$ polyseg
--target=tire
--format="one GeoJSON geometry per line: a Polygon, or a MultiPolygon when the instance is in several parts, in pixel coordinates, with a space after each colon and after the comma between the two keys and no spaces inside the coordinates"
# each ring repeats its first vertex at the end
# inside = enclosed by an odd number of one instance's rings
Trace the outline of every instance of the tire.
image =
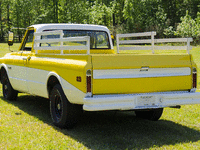
{"type": "Polygon", "coordinates": [[[60,128],[73,128],[77,123],[79,119],[81,114],[82,114],[82,105],[71,104],[66,97],[62,89],[61,85],[58,84],[54,86],[54,87],[50,93],[50,111],[52,120],[54,125],[60,128]]]}
{"type": "Polygon", "coordinates": [[[2,76],[1,77],[2,81],[2,85],[3,97],[7,100],[13,101],[17,100],[18,91],[14,90],[12,87],[12,85],[11,85],[7,75],[5,72],[6,71],[2,72],[2,76]]]}
{"type": "Polygon", "coordinates": [[[163,108],[157,108],[159,109],[144,110],[139,111],[141,110],[139,110],[135,111],[135,113],[137,117],[153,121],[155,121],[160,120],[158,119],[162,116],[163,110],[163,108]]]}

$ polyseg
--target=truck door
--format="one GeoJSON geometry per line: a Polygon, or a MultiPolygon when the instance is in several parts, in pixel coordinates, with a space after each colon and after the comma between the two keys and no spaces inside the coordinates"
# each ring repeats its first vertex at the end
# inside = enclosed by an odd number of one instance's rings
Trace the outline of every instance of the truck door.
{"type": "Polygon", "coordinates": [[[14,65],[12,67],[12,73],[10,75],[12,79],[11,79],[12,81],[11,82],[13,86],[13,88],[21,92],[29,92],[27,84],[28,77],[27,74],[27,62],[30,57],[32,47],[33,37],[34,30],[32,29],[28,29],[26,32],[20,47],[20,51],[14,55],[13,63],[14,65]]]}

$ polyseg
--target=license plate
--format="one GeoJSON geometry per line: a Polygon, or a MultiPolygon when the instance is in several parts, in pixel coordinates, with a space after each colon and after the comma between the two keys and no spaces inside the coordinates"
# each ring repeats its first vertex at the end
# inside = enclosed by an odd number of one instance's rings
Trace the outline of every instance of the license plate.
{"type": "Polygon", "coordinates": [[[140,106],[154,106],[155,104],[155,96],[139,96],[137,99],[137,105],[140,106]]]}

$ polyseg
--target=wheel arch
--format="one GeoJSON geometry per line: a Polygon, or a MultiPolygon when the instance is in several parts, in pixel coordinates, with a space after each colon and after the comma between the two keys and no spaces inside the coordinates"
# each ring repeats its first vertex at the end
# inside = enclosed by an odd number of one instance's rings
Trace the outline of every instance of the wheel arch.
{"type": "Polygon", "coordinates": [[[48,98],[49,96],[51,91],[56,84],[60,84],[62,88],[61,80],[60,76],[56,73],[54,72],[50,72],[48,75],[47,80],[47,84],[46,82],[47,88],[48,98]]]}
{"type": "Polygon", "coordinates": [[[1,84],[2,82],[1,76],[3,72],[4,70],[8,76],[8,69],[6,65],[5,64],[1,64],[0,69],[0,80],[1,84]]]}

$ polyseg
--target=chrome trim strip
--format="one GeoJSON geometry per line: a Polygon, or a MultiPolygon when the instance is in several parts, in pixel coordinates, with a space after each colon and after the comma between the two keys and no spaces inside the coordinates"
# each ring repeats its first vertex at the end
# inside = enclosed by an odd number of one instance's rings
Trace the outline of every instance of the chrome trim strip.
{"type": "Polygon", "coordinates": [[[126,78],[139,78],[156,77],[163,77],[180,76],[186,76],[191,75],[191,69],[188,67],[183,67],[181,68],[149,68],[144,71],[143,72],[143,68],[135,69],[117,69],[97,70],[93,70],[93,78],[96,79],[109,79],[126,78]]]}

